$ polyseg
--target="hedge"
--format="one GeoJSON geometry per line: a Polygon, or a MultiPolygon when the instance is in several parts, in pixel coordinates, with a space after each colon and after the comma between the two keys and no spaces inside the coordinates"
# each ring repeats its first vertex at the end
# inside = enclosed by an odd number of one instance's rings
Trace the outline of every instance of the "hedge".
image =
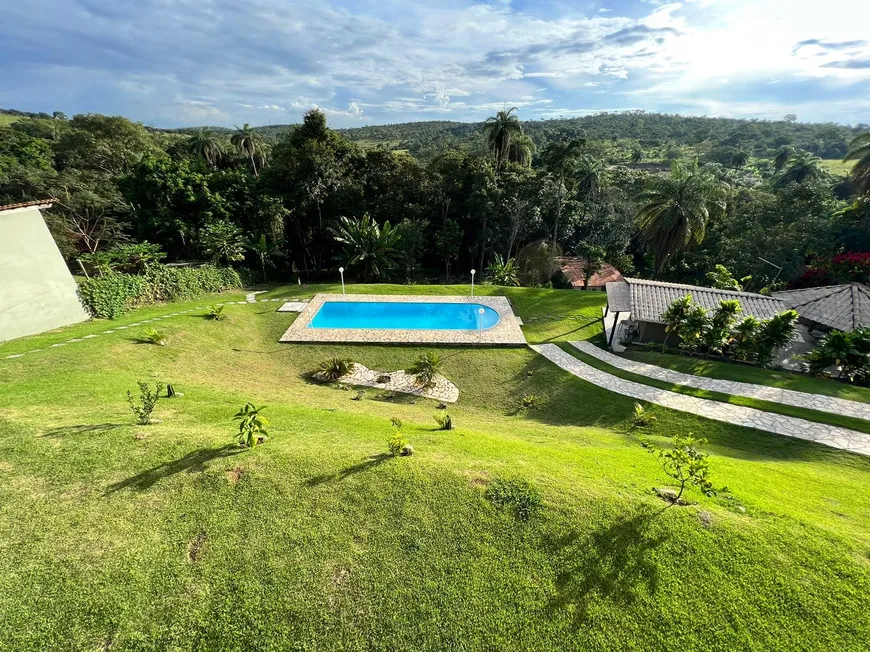
{"type": "Polygon", "coordinates": [[[209,265],[196,268],[168,267],[157,263],[147,266],[145,274],[135,275],[113,272],[106,272],[100,276],[89,279],[79,285],[79,293],[83,304],[94,317],[113,319],[135,307],[157,302],[195,299],[206,294],[242,287],[242,282],[237,272],[230,268],[220,268],[209,265]]]}

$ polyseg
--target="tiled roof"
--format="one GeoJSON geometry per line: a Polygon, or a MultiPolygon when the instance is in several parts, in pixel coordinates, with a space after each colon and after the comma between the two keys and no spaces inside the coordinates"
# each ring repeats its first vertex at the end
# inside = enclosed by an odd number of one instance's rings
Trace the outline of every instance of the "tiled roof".
{"type": "Polygon", "coordinates": [[[862,284],[854,283],[841,285],[820,287],[774,293],[774,296],[780,299],[789,307],[798,311],[802,318],[842,331],[851,331],[860,326],[870,325],[870,288],[862,284]]]}
{"type": "Polygon", "coordinates": [[[786,305],[778,298],[753,293],[714,289],[710,288],[631,278],[626,278],[623,283],[607,284],[608,300],[611,310],[630,310],[634,321],[662,322],[661,314],[677,299],[690,295],[696,303],[709,310],[715,310],[723,300],[739,300],[742,310],[741,316],[754,316],[760,319],[768,319],[787,309],[786,305]],[[611,297],[621,307],[617,307],[610,301],[611,297]]]}
{"type": "Polygon", "coordinates": [[[45,206],[46,207],[50,206],[58,200],[55,199],[46,199],[42,200],[30,201],[6,205],[0,205],[0,212],[5,211],[36,206],[41,207],[45,206]]]}
{"type": "MultiPolygon", "coordinates": [[[[585,260],[581,258],[569,257],[559,257],[557,260],[562,270],[569,279],[574,287],[582,288],[584,284],[583,280],[584,276],[583,268],[585,264],[585,260]]],[[[598,273],[592,275],[589,280],[589,288],[599,288],[610,282],[619,281],[623,280],[623,276],[616,268],[606,262],[602,266],[598,273]]]]}

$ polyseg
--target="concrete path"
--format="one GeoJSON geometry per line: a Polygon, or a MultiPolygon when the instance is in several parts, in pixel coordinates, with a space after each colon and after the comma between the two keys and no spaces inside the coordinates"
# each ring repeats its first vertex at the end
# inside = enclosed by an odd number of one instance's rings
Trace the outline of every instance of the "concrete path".
{"type": "Polygon", "coordinates": [[[765,412],[755,409],[681,394],[626,380],[599,370],[581,361],[553,344],[531,345],[530,347],[565,370],[582,379],[605,389],[643,401],[694,414],[710,419],[819,443],[828,446],[870,456],[870,434],[863,433],[825,424],[815,423],[799,418],[765,412]]]}
{"type": "Polygon", "coordinates": [[[870,404],[827,396],[747,383],[691,375],[645,363],[626,359],[603,350],[590,342],[582,341],[573,341],[569,343],[579,350],[619,369],[654,379],[680,385],[767,401],[862,419],[870,420],[870,404]]]}

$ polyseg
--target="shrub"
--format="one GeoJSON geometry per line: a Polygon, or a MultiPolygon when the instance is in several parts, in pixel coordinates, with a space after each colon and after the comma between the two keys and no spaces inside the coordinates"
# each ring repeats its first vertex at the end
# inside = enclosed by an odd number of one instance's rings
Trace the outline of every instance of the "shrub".
{"type": "Polygon", "coordinates": [[[135,275],[106,271],[100,276],[89,279],[79,285],[79,292],[82,302],[94,317],[113,319],[136,306],[161,301],[172,301],[194,299],[200,296],[242,286],[241,279],[235,270],[207,265],[196,268],[169,267],[158,264],[149,264],[144,275],[135,275]]]}
{"type": "Polygon", "coordinates": [[[493,285],[506,286],[519,286],[520,282],[514,258],[510,258],[505,261],[499,254],[495,254],[494,259],[487,269],[487,276],[493,285]]]}
{"type": "Polygon", "coordinates": [[[165,335],[154,327],[149,327],[145,332],[141,339],[141,342],[153,344],[160,346],[165,346],[165,335]]]}
{"type": "Polygon", "coordinates": [[[213,305],[209,307],[209,315],[213,320],[218,321],[222,321],[227,317],[224,313],[225,305],[213,305]]]}
{"type": "Polygon", "coordinates": [[[521,400],[521,404],[523,409],[531,409],[537,406],[540,400],[538,396],[534,394],[525,394],[521,400]]]}
{"type": "Polygon", "coordinates": [[[89,279],[80,284],[78,290],[83,304],[93,316],[108,319],[114,319],[139,303],[147,291],[147,281],[144,277],[117,273],[109,271],[100,276],[89,279]]]}
{"type": "Polygon", "coordinates": [[[131,274],[140,273],[151,263],[157,263],[166,258],[166,254],[162,250],[160,245],[145,243],[116,245],[110,250],[93,253],[84,254],[79,257],[80,261],[104,273],[108,271],[119,272],[131,274]]]}
{"type": "Polygon", "coordinates": [[[551,277],[551,284],[554,289],[573,289],[573,285],[570,279],[562,269],[560,269],[551,277]]]}
{"type": "Polygon", "coordinates": [[[411,367],[405,371],[414,376],[417,384],[423,388],[428,388],[433,386],[442,364],[440,357],[437,353],[430,351],[420,356],[411,367]]]}
{"type": "Polygon", "coordinates": [[[127,400],[136,418],[137,425],[148,425],[152,423],[151,419],[151,415],[157,403],[164,388],[163,384],[159,382],[155,383],[155,387],[152,392],[148,383],[140,380],[137,384],[140,391],[140,396],[138,404],[134,398],[133,393],[129,390],[126,392],[127,400]]]}
{"type": "Polygon", "coordinates": [[[805,370],[814,375],[821,375],[829,366],[837,369],[839,378],[846,378],[850,381],[866,379],[870,374],[870,328],[863,327],[851,332],[831,331],[824,336],[814,350],[802,357],[805,370]]]}
{"type": "Polygon", "coordinates": [[[391,425],[393,428],[400,429],[403,427],[403,422],[399,417],[393,416],[390,420],[391,425]]]}
{"type": "Polygon", "coordinates": [[[354,364],[352,360],[348,358],[336,357],[324,359],[317,367],[316,374],[323,379],[329,381],[335,381],[349,373],[353,368],[354,364]]]}
{"type": "Polygon", "coordinates": [[[390,453],[393,456],[399,456],[408,444],[401,432],[397,431],[388,441],[387,445],[390,453]]]}
{"type": "Polygon", "coordinates": [[[528,521],[541,509],[542,503],[538,490],[527,481],[522,479],[516,479],[494,478],[489,484],[484,495],[491,502],[498,507],[511,510],[516,518],[521,521],[528,521]]]}
{"type": "Polygon", "coordinates": [[[644,427],[655,421],[657,417],[651,414],[647,408],[637,401],[634,405],[634,425],[638,427],[644,427]]]}
{"type": "Polygon", "coordinates": [[[704,439],[695,440],[690,432],[688,436],[677,435],[672,439],[673,445],[670,449],[660,448],[645,439],[641,445],[654,455],[665,473],[680,484],[679,491],[673,499],[673,503],[678,503],[687,485],[698,486],[708,497],[714,493],[709,477],[709,463],[707,454],[697,450],[696,445],[706,443],[704,439]]]}
{"type": "Polygon", "coordinates": [[[439,426],[439,430],[453,430],[454,426],[450,415],[445,413],[446,414],[435,414],[434,419],[439,426]]]}
{"type": "Polygon", "coordinates": [[[239,421],[239,430],[237,437],[241,444],[251,448],[265,441],[268,437],[266,426],[268,426],[268,420],[259,413],[266,408],[265,406],[257,407],[248,401],[238,413],[232,418],[239,421]]]}

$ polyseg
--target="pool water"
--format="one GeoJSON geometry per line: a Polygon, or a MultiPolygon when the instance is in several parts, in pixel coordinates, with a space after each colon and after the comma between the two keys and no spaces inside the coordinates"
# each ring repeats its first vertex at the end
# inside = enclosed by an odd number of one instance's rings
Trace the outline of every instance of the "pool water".
{"type": "Polygon", "coordinates": [[[362,302],[328,301],[323,303],[308,325],[308,328],[385,329],[416,330],[485,330],[493,327],[501,320],[498,312],[489,307],[474,303],[390,302],[362,302]]]}

